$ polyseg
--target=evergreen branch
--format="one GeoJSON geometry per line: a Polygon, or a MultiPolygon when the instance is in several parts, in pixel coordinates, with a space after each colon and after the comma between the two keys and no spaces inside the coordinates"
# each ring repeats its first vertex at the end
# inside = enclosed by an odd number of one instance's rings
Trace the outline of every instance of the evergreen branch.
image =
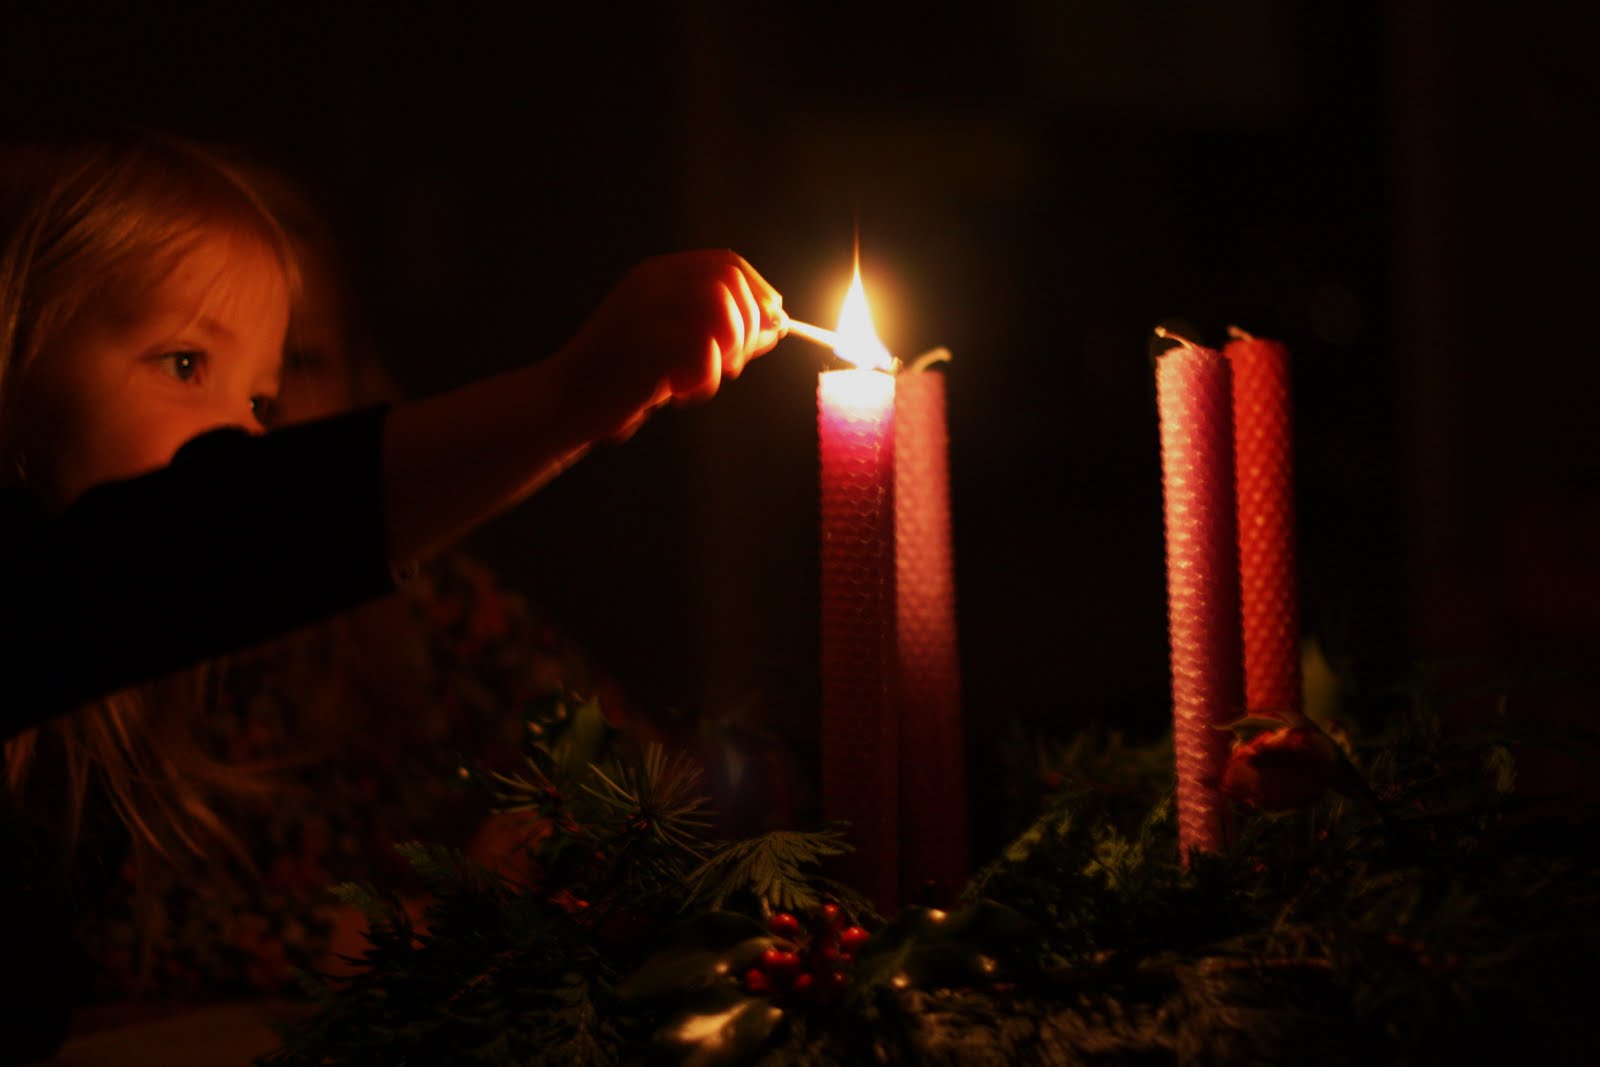
{"type": "Polygon", "coordinates": [[[355,909],[371,922],[387,920],[392,916],[396,906],[392,901],[370,885],[354,882],[342,882],[332,885],[329,891],[342,903],[355,909]]]}
{"type": "Polygon", "coordinates": [[[720,911],[730,898],[742,892],[751,892],[765,909],[796,912],[807,911],[823,902],[815,884],[823,858],[851,852],[842,827],[833,826],[818,832],[773,831],[755,838],[724,844],[687,877],[685,907],[700,906],[720,911]]]}
{"type": "Polygon", "coordinates": [[[432,892],[441,896],[453,893],[479,894],[495,889],[499,877],[455,848],[419,842],[401,842],[394,846],[396,852],[410,864],[424,884],[432,892]]]}
{"type": "Polygon", "coordinates": [[[669,761],[661,745],[651,744],[640,763],[614,762],[609,771],[597,765],[590,767],[591,776],[599,782],[584,782],[582,791],[599,802],[623,834],[649,832],[660,845],[701,860],[705,852],[704,834],[712,825],[708,810],[709,800],[700,790],[701,771],[684,752],[669,761]]]}
{"type": "MultiPolygon", "coordinates": [[[[550,875],[571,900],[482,879],[452,851],[411,846],[407,854],[438,891],[426,933],[414,936],[402,914],[374,925],[364,973],[337,983],[310,983],[322,1012],[285,1043],[284,1066],[385,1062],[635,1062],[646,1055],[669,998],[643,1006],[619,995],[614,967],[636,971],[644,934],[621,946],[600,926],[669,897],[685,911],[740,905],[741,922],[695,922],[655,974],[709,1029],[688,1056],[731,1055],[728,1034],[710,1028],[736,1004],[785,1019],[749,1038],[766,1062],[827,1063],[1472,1062],[1487,1058],[1588,1063],[1593,1057],[1588,987],[1559,976],[1585,972],[1600,947],[1599,828],[1591,822],[1537,820],[1516,792],[1515,748],[1493,732],[1444,729],[1437,692],[1417,690],[1376,749],[1369,738],[1345,750],[1382,803],[1376,807],[1333,793],[1303,810],[1245,814],[1229,852],[1178,862],[1169,764],[1158,783],[1150,755],[1102,733],[1029,754],[1065,770],[1062,789],[1024,832],[973,880],[964,895],[984,922],[954,914],[895,919],[866,942],[844,997],[817,1011],[795,992],[759,994],[745,976],[770,945],[755,916],[770,910],[804,912],[849,893],[822,876],[820,863],[849,849],[840,827],[809,834],[782,831],[710,848],[698,836],[707,824],[692,767],[657,750],[548,771],[569,829],[552,834],[541,860],[564,848],[577,875],[550,875]],[[740,940],[739,952],[710,951],[716,925],[740,940]],[[601,889],[592,906],[570,904],[587,887],[601,889]]],[[[386,917],[389,905],[373,889],[347,885],[339,894],[386,917]]]]}

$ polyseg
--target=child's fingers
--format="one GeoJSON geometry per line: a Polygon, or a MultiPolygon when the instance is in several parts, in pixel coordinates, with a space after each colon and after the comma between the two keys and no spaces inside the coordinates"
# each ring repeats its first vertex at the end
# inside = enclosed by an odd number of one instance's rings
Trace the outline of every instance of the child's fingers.
{"type": "Polygon", "coordinates": [[[723,350],[724,372],[735,376],[750,359],[766,352],[778,342],[786,319],[782,311],[782,296],[741,256],[728,248],[688,254],[689,258],[708,268],[715,282],[725,288],[737,307],[736,318],[730,319],[730,326],[737,324],[739,332],[719,333],[718,338],[723,350]]]}
{"type": "Polygon", "coordinates": [[[673,392],[681,398],[702,398],[715,392],[723,377],[736,378],[762,338],[762,312],[745,272],[747,268],[736,254],[725,250],[706,254],[684,280],[688,286],[683,307],[691,329],[697,331],[702,340],[691,349],[692,356],[699,357],[704,353],[703,339],[708,337],[715,343],[718,363],[715,372],[701,366],[683,367],[673,392]],[[688,379],[695,379],[689,388],[688,379]]]}
{"type": "Polygon", "coordinates": [[[783,300],[781,294],[757,271],[743,258],[735,255],[741,281],[749,290],[756,305],[757,336],[753,349],[747,354],[746,361],[768,352],[780,339],[788,319],[783,312],[783,300]]]}
{"type": "Polygon", "coordinates": [[[669,385],[674,401],[681,404],[698,402],[714,396],[720,386],[723,361],[723,346],[715,337],[707,337],[702,333],[698,337],[686,338],[681,341],[687,354],[670,372],[669,385]]]}
{"type": "Polygon", "coordinates": [[[762,329],[775,329],[781,320],[782,296],[747,260],[733,252],[733,258],[742,278],[751,291],[761,314],[762,329]]]}
{"type": "Polygon", "coordinates": [[[761,339],[763,320],[763,313],[745,270],[735,270],[730,296],[738,311],[743,316],[744,328],[743,342],[732,356],[724,370],[729,377],[737,378],[742,371],[747,361],[757,355],[761,339]]]}
{"type": "Polygon", "coordinates": [[[726,249],[705,256],[698,269],[684,279],[690,284],[689,301],[685,309],[698,323],[699,327],[718,343],[721,363],[720,372],[730,377],[737,376],[746,357],[747,348],[755,341],[760,329],[759,308],[744,296],[747,287],[737,255],[726,249]]]}
{"type": "Polygon", "coordinates": [[[719,341],[721,354],[721,372],[731,378],[737,376],[743,364],[747,341],[753,340],[759,330],[759,318],[749,318],[750,309],[741,301],[738,291],[740,284],[738,271],[732,271],[718,288],[722,303],[723,322],[726,326],[719,341]]]}

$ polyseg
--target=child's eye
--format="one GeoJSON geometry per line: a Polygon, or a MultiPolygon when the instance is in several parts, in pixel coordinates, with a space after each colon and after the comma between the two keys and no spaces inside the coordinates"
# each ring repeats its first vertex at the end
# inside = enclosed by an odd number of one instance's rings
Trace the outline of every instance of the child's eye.
{"type": "Polygon", "coordinates": [[[194,380],[203,370],[205,359],[204,353],[196,351],[178,351],[160,355],[156,361],[170,376],[179,381],[186,382],[194,380]]]}

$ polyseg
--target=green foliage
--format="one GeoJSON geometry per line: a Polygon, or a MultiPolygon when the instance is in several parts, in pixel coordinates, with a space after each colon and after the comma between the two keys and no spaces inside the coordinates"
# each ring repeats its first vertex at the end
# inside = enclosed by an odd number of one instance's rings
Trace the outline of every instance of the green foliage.
{"type": "Polygon", "coordinates": [[[346,980],[304,975],[309,991],[322,1007],[320,1013],[304,1026],[287,1030],[283,1047],[265,1062],[277,1064],[372,1063],[466,1063],[503,1064],[604,1062],[618,1055],[621,1046],[608,986],[614,978],[606,960],[563,915],[533,895],[511,893],[502,882],[446,849],[411,847],[406,854],[436,893],[418,922],[396,906],[384,911],[371,927],[362,969],[346,980]]]}
{"type": "Polygon", "coordinates": [[[1035,820],[972,880],[954,912],[909,908],[877,927],[854,961],[844,994],[828,1001],[758,995],[743,976],[779,943],[763,922],[772,911],[808,912],[824,899],[852,903],[821,875],[823,861],[849,848],[844,829],[771,833],[746,841],[710,841],[694,768],[657,750],[629,754],[579,705],[535,744],[525,775],[485,780],[504,810],[539,813],[550,829],[532,848],[535,884],[511,883],[444,849],[412,845],[405,853],[436,896],[419,923],[377,889],[341,886],[340,897],[377,918],[362,972],[347,980],[309,982],[322,1013],[291,1034],[271,1064],[657,1062],[700,1064],[1295,1062],[1595,1061],[1584,975],[1600,945],[1600,833],[1590,811],[1575,804],[1537,808],[1517,792],[1519,755],[1531,737],[1503,708],[1458,720],[1446,713],[1460,696],[1433,681],[1408,688],[1377,731],[1351,736],[1324,720],[1360,782],[1298,811],[1237,815],[1227,851],[1179,863],[1169,749],[1098,731],[1033,746],[1045,797],[1035,820]]]}
{"type": "Polygon", "coordinates": [[[849,888],[823,879],[819,870],[825,857],[843,854],[851,850],[843,827],[836,825],[818,832],[773,831],[752,839],[726,843],[688,876],[686,905],[721,910],[732,897],[756,901],[763,911],[808,912],[823,903],[825,892],[828,899],[844,903],[852,914],[870,914],[870,905],[849,888]]]}
{"type": "MultiPolygon", "coordinates": [[[[461,775],[485,789],[501,815],[537,818],[543,828],[524,845],[533,877],[512,877],[487,869],[452,848],[419,842],[397,846],[430,895],[420,918],[412,915],[398,898],[376,887],[351,883],[335,887],[336,896],[369,918],[368,946],[353,977],[301,974],[301,985],[321,1011],[305,1025],[285,1029],[283,1048],[263,1062],[284,1067],[318,1064],[413,1063],[596,1063],[616,1060],[633,1011],[660,1007],[636,980],[619,998],[619,980],[638,969],[657,940],[670,947],[688,929],[698,941],[732,922],[755,950],[771,943],[754,917],[796,901],[819,901],[827,884],[816,864],[847,847],[837,827],[812,834],[784,832],[746,842],[713,842],[698,768],[684,756],[670,757],[657,745],[635,752],[606,725],[595,703],[567,698],[553,701],[532,725],[523,772],[512,775],[486,774],[464,767],[461,775]],[[751,915],[708,911],[675,933],[657,936],[700,896],[737,900],[751,915]]],[[[773,1020],[763,1006],[728,1018],[741,1040],[765,1040],[773,1020]]],[[[688,970],[695,973],[716,957],[695,943],[688,970]]],[[[682,974],[682,960],[664,965],[668,974],[682,974]]]]}

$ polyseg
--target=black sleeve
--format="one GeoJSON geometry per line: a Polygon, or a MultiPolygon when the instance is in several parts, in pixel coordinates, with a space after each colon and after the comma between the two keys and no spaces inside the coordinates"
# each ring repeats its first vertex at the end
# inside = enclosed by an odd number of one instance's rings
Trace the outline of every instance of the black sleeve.
{"type": "Polygon", "coordinates": [[[144,476],[92,488],[61,514],[48,515],[31,496],[18,492],[0,493],[0,737],[5,737],[88,700],[282,633],[394,589],[386,548],[380,453],[385,408],[372,408],[257,436],[233,429],[208,433],[183,447],[168,467],[144,476]]]}

